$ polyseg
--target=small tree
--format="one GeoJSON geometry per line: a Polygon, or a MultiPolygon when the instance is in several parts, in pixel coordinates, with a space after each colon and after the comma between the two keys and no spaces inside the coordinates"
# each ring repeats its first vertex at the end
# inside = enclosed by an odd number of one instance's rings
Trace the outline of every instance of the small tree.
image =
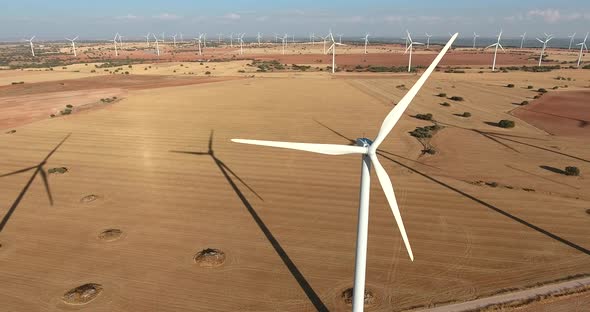
{"type": "Polygon", "coordinates": [[[528,105],[529,103],[529,102],[525,100],[526,101],[522,101],[520,105],[525,106],[523,105],[528,105]]]}
{"type": "Polygon", "coordinates": [[[574,166],[569,166],[565,168],[565,175],[570,176],[579,176],[580,174],[580,169],[574,166]]]}
{"type": "Polygon", "coordinates": [[[501,120],[500,122],[499,120],[498,126],[502,128],[513,128],[515,126],[515,122],[511,120],[501,120]]]}
{"type": "Polygon", "coordinates": [[[469,112],[464,112],[462,115],[462,117],[469,118],[467,117],[471,117],[471,113],[469,112]]]}
{"type": "Polygon", "coordinates": [[[442,97],[446,97],[448,95],[445,93],[440,93],[436,96],[442,97]]]}
{"type": "Polygon", "coordinates": [[[426,113],[428,114],[418,114],[415,116],[417,119],[426,120],[432,120],[433,115],[430,113],[426,113]]]}
{"type": "Polygon", "coordinates": [[[454,101],[464,101],[463,97],[457,96],[452,96],[450,99],[454,101]]]}
{"type": "Polygon", "coordinates": [[[509,88],[513,88],[516,86],[513,84],[509,84],[505,87],[509,88]]]}

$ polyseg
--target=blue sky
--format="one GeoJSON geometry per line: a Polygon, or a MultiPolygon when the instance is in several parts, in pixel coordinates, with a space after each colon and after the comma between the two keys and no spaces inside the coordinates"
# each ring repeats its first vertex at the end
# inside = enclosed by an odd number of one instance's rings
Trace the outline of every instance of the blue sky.
{"type": "Polygon", "coordinates": [[[0,39],[18,39],[32,35],[47,39],[59,39],[65,36],[80,35],[81,39],[109,39],[115,31],[130,37],[137,37],[148,32],[184,33],[187,38],[200,32],[215,33],[244,32],[253,37],[258,31],[268,34],[285,32],[302,36],[312,32],[325,34],[329,28],[346,36],[356,36],[369,32],[376,36],[400,37],[406,28],[415,33],[429,32],[435,35],[446,36],[447,32],[460,32],[466,35],[475,31],[485,36],[494,35],[501,27],[509,38],[526,31],[532,34],[550,32],[562,37],[574,31],[579,34],[590,31],[590,0],[537,1],[523,0],[503,0],[411,1],[359,0],[355,1],[341,0],[316,1],[246,0],[229,1],[225,0],[202,1],[176,0],[161,1],[147,0],[102,0],[98,1],[76,0],[49,1],[45,0],[17,0],[4,3],[0,12],[0,39]]]}

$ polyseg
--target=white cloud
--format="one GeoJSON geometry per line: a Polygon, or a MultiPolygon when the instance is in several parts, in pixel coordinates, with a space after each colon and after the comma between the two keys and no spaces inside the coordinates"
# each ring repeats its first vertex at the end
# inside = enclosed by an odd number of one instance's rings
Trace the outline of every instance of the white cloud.
{"type": "Polygon", "coordinates": [[[161,20],[168,20],[166,21],[174,20],[178,20],[182,18],[183,17],[174,14],[168,13],[164,13],[154,16],[153,17],[153,18],[161,20]]]}
{"type": "Polygon", "coordinates": [[[534,9],[536,10],[531,10],[527,13],[527,17],[531,17],[533,18],[538,17],[543,18],[544,21],[548,23],[555,23],[559,21],[562,17],[560,11],[555,9],[544,9],[546,10],[534,9]]]}
{"type": "Polygon", "coordinates": [[[261,17],[257,17],[256,20],[256,21],[260,22],[264,22],[268,20],[269,18],[269,16],[259,16],[261,17]]]}
{"type": "Polygon", "coordinates": [[[120,16],[116,17],[116,19],[123,20],[136,20],[140,19],[140,17],[132,14],[126,14],[128,15],[120,16]]]}
{"type": "Polygon", "coordinates": [[[242,17],[238,14],[236,13],[229,13],[225,15],[222,17],[229,20],[238,20],[242,17]]]}

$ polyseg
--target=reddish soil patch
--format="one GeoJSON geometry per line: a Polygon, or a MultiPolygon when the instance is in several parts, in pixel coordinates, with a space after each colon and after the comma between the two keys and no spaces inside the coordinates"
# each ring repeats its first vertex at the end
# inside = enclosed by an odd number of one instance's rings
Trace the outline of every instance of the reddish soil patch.
{"type": "MultiPolygon", "coordinates": [[[[389,53],[373,53],[371,54],[344,54],[336,56],[336,65],[342,67],[353,67],[357,65],[365,66],[369,65],[392,66],[407,66],[408,62],[408,55],[389,53]]],[[[486,53],[475,53],[453,52],[446,54],[441,63],[442,66],[449,65],[454,65],[491,66],[493,55],[486,53]]],[[[284,64],[331,64],[332,60],[332,55],[314,54],[307,55],[260,55],[254,56],[255,59],[264,60],[276,60],[284,64]]],[[[505,54],[500,54],[497,59],[498,66],[535,64],[534,62],[527,59],[527,55],[505,54]]],[[[436,53],[430,54],[416,54],[412,55],[412,66],[420,65],[427,66],[435,59],[436,53]]]]}
{"type": "Polygon", "coordinates": [[[546,94],[531,104],[514,110],[512,114],[554,135],[582,137],[590,135],[590,103],[588,99],[590,96],[590,91],[559,91],[546,94]]]}

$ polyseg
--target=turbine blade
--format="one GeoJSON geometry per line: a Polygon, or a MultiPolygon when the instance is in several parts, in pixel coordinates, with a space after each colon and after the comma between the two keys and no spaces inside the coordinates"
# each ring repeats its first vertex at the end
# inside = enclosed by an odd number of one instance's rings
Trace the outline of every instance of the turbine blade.
{"type": "Polygon", "coordinates": [[[376,155],[377,154],[371,154],[370,157],[372,162],[379,181],[384,192],[393,214],[399,229],[410,259],[414,262],[414,258],[401,215],[395,195],[393,187],[390,179],[387,173],[380,163],[376,155]]]}
{"type": "Polygon", "coordinates": [[[239,143],[274,147],[298,150],[311,152],[330,155],[360,154],[367,154],[367,148],[359,146],[340,145],[332,144],[321,144],[299,143],[286,142],[270,141],[254,140],[236,139],[232,139],[231,142],[239,143]]]}
{"type": "Polygon", "coordinates": [[[498,46],[503,50],[501,51],[505,52],[505,50],[502,45],[498,43],[498,46]]]}
{"type": "Polygon", "coordinates": [[[404,112],[407,108],[420,89],[424,84],[458,36],[456,32],[419,79],[387,116],[384,120],[377,136],[374,142],[371,146],[372,151],[376,151],[379,146],[390,132],[399,120],[404,112]]]}
{"type": "Polygon", "coordinates": [[[497,44],[494,44],[496,43],[492,44],[484,48],[487,49],[495,46],[497,44]]]}

